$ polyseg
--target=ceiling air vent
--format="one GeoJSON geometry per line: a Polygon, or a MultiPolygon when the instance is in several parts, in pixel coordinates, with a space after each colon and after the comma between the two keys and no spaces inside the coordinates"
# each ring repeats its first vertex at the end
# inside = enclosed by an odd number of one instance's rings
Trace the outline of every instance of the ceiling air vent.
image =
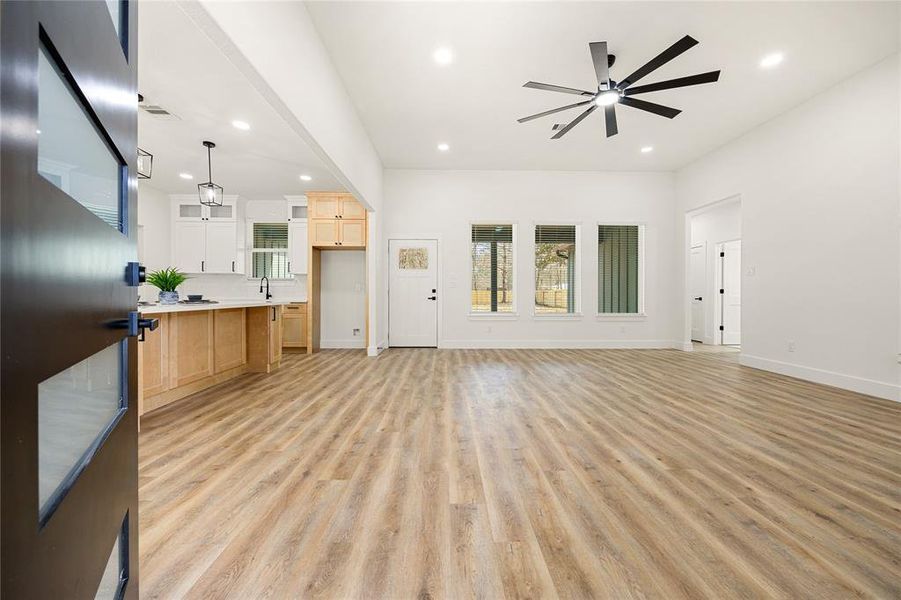
{"type": "Polygon", "coordinates": [[[144,103],[139,104],[140,109],[158,119],[173,120],[180,120],[180,118],[159,105],[144,103]]]}

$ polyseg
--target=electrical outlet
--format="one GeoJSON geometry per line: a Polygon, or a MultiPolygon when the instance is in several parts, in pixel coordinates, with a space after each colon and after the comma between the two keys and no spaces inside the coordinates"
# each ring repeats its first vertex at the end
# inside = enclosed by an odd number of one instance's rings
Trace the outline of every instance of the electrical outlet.
{"type": "Polygon", "coordinates": [[[796,346],[795,342],[793,341],[788,341],[787,346],[788,353],[789,352],[795,352],[796,346]]]}
{"type": "Polygon", "coordinates": [[[359,336],[360,334],[360,328],[353,328],[353,336],[359,336]]]}

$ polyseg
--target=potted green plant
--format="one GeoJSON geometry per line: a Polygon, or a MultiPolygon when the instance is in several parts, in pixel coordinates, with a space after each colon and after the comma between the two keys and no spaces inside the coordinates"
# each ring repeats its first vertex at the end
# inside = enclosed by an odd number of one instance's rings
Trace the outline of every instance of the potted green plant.
{"type": "Polygon", "coordinates": [[[159,296],[159,302],[166,305],[177,304],[179,300],[179,296],[176,288],[187,280],[187,276],[173,267],[154,271],[147,275],[146,282],[160,289],[159,296]]]}

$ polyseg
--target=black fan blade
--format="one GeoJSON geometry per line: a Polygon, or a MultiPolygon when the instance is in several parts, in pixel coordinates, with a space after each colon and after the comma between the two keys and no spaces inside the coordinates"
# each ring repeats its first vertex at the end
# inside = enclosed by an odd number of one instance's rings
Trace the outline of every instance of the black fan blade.
{"type": "Polygon", "coordinates": [[[523,85],[523,87],[566,93],[581,95],[595,96],[594,92],[549,84],[530,81],[523,85]]]}
{"type": "Polygon", "coordinates": [[[605,113],[605,119],[606,137],[611,137],[617,134],[618,130],[615,109],[615,103],[604,107],[605,113]]]}
{"type": "Polygon", "coordinates": [[[556,133],[551,139],[559,139],[579,123],[596,109],[598,105],[594,104],[593,105],[556,133]]]}
{"type": "Polygon", "coordinates": [[[699,42],[687,34],[681,39],[627,77],[618,83],[619,89],[626,89],[629,85],[633,84],[645,76],[683,53],[699,42]]]}
{"type": "Polygon", "coordinates": [[[518,119],[517,122],[522,123],[545,116],[590,103],[594,100],[585,100],[587,101],[580,102],[546,111],[528,116],[523,118],[518,119]]]}
{"type": "Polygon", "coordinates": [[[675,109],[658,104],[630,97],[622,97],[619,101],[621,104],[649,112],[672,119],[679,114],[682,110],[675,109]]]}
{"type": "Polygon", "coordinates": [[[664,81],[656,83],[633,87],[628,90],[629,96],[644,93],[664,90],[715,82],[718,81],[720,70],[716,71],[664,81]]]}
{"type": "Polygon", "coordinates": [[[552,130],[555,131],[559,130],[566,126],[566,124],[555,124],[552,126],[552,130]]]}
{"type": "Polygon", "coordinates": [[[591,42],[589,45],[592,59],[596,73],[599,88],[604,89],[609,89],[609,78],[608,59],[607,42],[591,42]]]}

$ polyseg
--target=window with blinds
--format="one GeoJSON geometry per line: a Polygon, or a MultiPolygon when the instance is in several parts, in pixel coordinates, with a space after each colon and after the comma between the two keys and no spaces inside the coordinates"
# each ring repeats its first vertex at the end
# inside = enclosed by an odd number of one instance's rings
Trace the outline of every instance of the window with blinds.
{"type": "Polygon", "coordinates": [[[598,312],[602,314],[637,314],[641,312],[640,295],[639,263],[642,259],[640,241],[641,227],[637,225],[598,225],[598,312]]]}
{"type": "Polygon", "coordinates": [[[577,312],[577,282],[578,272],[576,263],[577,247],[577,231],[575,225],[535,225],[535,287],[534,310],[536,314],[569,314],[577,312]]]}
{"type": "Polygon", "coordinates": [[[513,224],[473,224],[471,231],[471,253],[472,269],[471,292],[471,310],[475,313],[496,313],[513,312],[514,301],[513,286],[513,224]]]}
{"type": "Polygon", "coordinates": [[[251,256],[252,274],[254,278],[268,277],[270,279],[287,279],[291,277],[287,270],[288,256],[288,223],[253,223],[251,256]]]}

